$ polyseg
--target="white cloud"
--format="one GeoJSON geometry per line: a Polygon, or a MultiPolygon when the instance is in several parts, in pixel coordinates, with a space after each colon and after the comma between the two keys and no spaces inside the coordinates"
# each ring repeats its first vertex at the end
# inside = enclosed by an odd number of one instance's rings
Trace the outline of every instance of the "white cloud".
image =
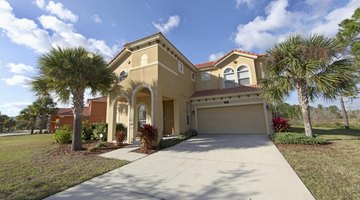
{"type": "Polygon", "coordinates": [[[236,32],[234,39],[235,43],[241,48],[248,50],[255,49],[259,49],[263,50],[268,48],[276,42],[277,37],[269,31],[274,31],[290,25],[293,17],[291,13],[286,10],[288,4],[287,0],[278,0],[270,3],[266,9],[267,17],[258,16],[252,21],[244,25],[239,25],[236,32]]]}
{"type": "Polygon", "coordinates": [[[29,72],[33,72],[34,70],[34,68],[32,66],[26,65],[22,63],[9,63],[5,66],[8,68],[9,68],[10,72],[18,74],[24,74],[29,72]]]}
{"type": "Polygon", "coordinates": [[[66,47],[82,46],[92,51],[100,52],[104,55],[106,59],[111,59],[116,52],[118,51],[119,47],[118,45],[114,45],[111,47],[107,45],[105,41],[92,38],[87,38],[81,34],[76,32],[76,31],[71,23],[66,23],[53,16],[43,15],[38,18],[41,24],[44,28],[52,31],[53,33],[51,36],[52,46],[55,47],[57,46],[66,47]]]}
{"type": "Polygon", "coordinates": [[[217,52],[219,53],[214,53],[209,55],[209,61],[213,61],[218,59],[222,57],[224,54],[223,52],[217,52]]]}
{"type": "Polygon", "coordinates": [[[161,23],[157,23],[153,22],[153,24],[157,30],[165,34],[169,33],[172,29],[179,26],[180,21],[180,17],[177,15],[173,15],[175,16],[170,16],[167,22],[162,24],[161,23]]]}
{"type": "Polygon", "coordinates": [[[338,31],[338,25],[342,20],[351,16],[356,8],[360,6],[360,0],[350,0],[345,6],[336,8],[331,11],[328,11],[332,2],[331,0],[327,0],[323,5],[322,12],[316,13],[319,6],[314,6],[322,3],[318,0],[308,0],[306,4],[313,10],[308,10],[301,12],[290,11],[288,8],[288,0],[273,0],[265,9],[266,16],[258,16],[253,20],[245,24],[241,24],[237,27],[237,31],[234,33],[233,40],[240,48],[247,50],[254,50],[265,51],[277,42],[283,41],[290,35],[297,33],[305,34],[318,33],[323,33],[332,37],[338,31]]]}
{"type": "Polygon", "coordinates": [[[310,31],[313,33],[323,33],[327,35],[334,35],[337,33],[338,29],[338,24],[343,20],[352,16],[355,10],[359,7],[360,7],[360,1],[358,0],[351,0],[349,3],[342,7],[333,10],[326,15],[320,22],[321,23],[315,23],[313,29],[310,31]]]}
{"type": "Polygon", "coordinates": [[[97,14],[96,14],[92,16],[93,21],[96,23],[102,23],[102,21],[99,15],[97,14]]]}
{"type": "Polygon", "coordinates": [[[236,9],[237,9],[239,8],[241,4],[245,4],[247,7],[251,9],[255,7],[255,4],[258,3],[254,0],[235,0],[236,2],[236,9]]]}
{"type": "Polygon", "coordinates": [[[73,22],[77,22],[78,18],[78,16],[72,13],[69,9],[65,8],[63,4],[59,2],[50,1],[46,4],[45,0],[35,0],[35,4],[41,9],[47,11],[51,14],[54,15],[63,20],[73,22]]]}
{"type": "Polygon", "coordinates": [[[35,2],[34,2],[40,9],[44,9],[45,7],[45,3],[46,5],[45,0],[35,0],[35,2]]]}
{"type": "Polygon", "coordinates": [[[26,108],[27,106],[31,104],[31,102],[13,102],[11,103],[6,103],[0,104],[0,108],[1,114],[4,114],[13,117],[18,115],[22,109],[26,108]]]}
{"type": "Polygon", "coordinates": [[[24,18],[16,18],[12,11],[13,10],[9,3],[4,0],[0,0],[0,27],[6,35],[13,42],[17,44],[26,46],[33,49],[37,52],[44,52],[50,48],[51,44],[48,37],[48,32],[39,28],[35,22],[31,20],[24,18]]]}
{"type": "Polygon", "coordinates": [[[32,79],[28,77],[21,75],[14,75],[10,78],[4,78],[1,80],[5,81],[6,84],[10,86],[18,86],[25,87],[27,87],[25,88],[30,87],[30,82],[32,79]]]}
{"type": "MultiPolygon", "coordinates": [[[[105,59],[110,60],[118,50],[119,46],[116,44],[111,46],[107,45],[105,41],[92,38],[87,38],[75,30],[73,22],[68,23],[56,17],[60,14],[48,15],[41,15],[38,19],[42,27],[38,27],[35,21],[25,18],[18,18],[13,14],[13,9],[8,2],[4,0],[0,0],[0,29],[14,43],[28,47],[39,53],[45,53],[52,47],[58,46],[65,47],[81,46],[93,51],[94,51],[104,54],[105,59]]],[[[38,0],[34,3],[40,7],[43,5],[47,7],[51,4],[51,0],[47,5],[45,1],[38,0]]],[[[58,7],[66,11],[67,9],[54,3],[54,11],[58,7]]],[[[70,17],[64,17],[71,21],[75,21],[70,17]]]]}

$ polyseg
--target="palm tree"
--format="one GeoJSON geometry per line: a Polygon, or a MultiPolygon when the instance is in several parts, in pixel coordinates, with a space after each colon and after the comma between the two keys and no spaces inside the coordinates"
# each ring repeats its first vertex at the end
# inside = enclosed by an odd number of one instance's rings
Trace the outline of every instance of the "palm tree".
{"type": "Polygon", "coordinates": [[[37,109],[38,115],[40,119],[39,132],[41,134],[46,124],[47,118],[50,115],[55,114],[56,110],[56,104],[53,100],[49,95],[45,95],[47,96],[40,96],[33,104],[36,109],[37,109]]]}
{"type": "Polygon", "coordinates": [[[58,47],[50,49],[50,52],[43,54],[38,61],[40,74],[32,83],[33,90],[39,95],[54,94],[58,97],[60,101],[65,102],[72,101],[74,120],[72,143],[72,150],[82,150],[82,144],[81,135],[82,129],[82,113],[84,105],[84,95],[85,89],[89,89],[92,95],[96,95],[97,93],[106,94],[111,85],[116,79],[114,74],[108,68],[103,56],[97,53],[92,53],[81,47],[75,48],[62,48],[58,47]]]}
{"type": "Polygon", "coordinates": [[[21,115],[17,116],[17,120],[22,121],[24,121],[30,129],[31,130],[30,134],[33,134],[34,132],[36,120],[38,115],[37,108],[33,105],[29,105],[28,107],[20,111],[20,114],[21,115]]]}
{"type": "Polygon", "coordinates": [[[260,82],[262,96],[267,100],[271,102],[277,102],[281,101],[293,91],[297,92],[298,99],[301,109],[306,136],[313,136],[311,122],[309,106],[309,102],[317,98],[322,98],[326,100],[333,99],[339,94],[347,91],[351,88],[354,79],[353,74],[354,69],[351,60],[338,57],[342,49],[338,46],[334,39],[321,35],[312,35],[308,37],[304,37],[300,35],[295,35],[288,38],[287,40],[276,45],[268,51],[268,56],[265,76],[260,82]]]}

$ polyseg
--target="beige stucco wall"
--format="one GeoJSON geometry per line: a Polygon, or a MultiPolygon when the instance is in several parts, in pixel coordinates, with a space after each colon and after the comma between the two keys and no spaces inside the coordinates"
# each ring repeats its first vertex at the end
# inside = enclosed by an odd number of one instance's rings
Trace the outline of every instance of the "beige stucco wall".
{"type": "Polygon", "coordinates": [[[261,78],[260,62],[250,57],[246,57],[241,55],[233,54],[228,58],[223,61],[215,68],[210,69],[206,70],[203,70],[196,72],[196,76],[198,77],[196,81],[196,90],[200,90],[219,89],[224,88],[224,78],[223,74],[224,70],[228,68],[232,68],[234,70],[235,76],[235,80],[237,80],[237,71],[238,67],[244,65],[248,67],[250,71],[250,84],[257,84],[259,79],[261,78]],[[200,77],[202,72],[206,72],[204,71],[210,71],[211,75],[211,80],[208,80],[202,81],[200,77]]]}
{"type": "Polygon", "coordinates": [[[186,131],[190,128],[190,124],[187,124],[186,115],[186,104],[190,101],[190,97],[195,91],[195,81],[192,80],[191,75],[193,71],[189,65],[188,66],[184,60],[180,60],[184,66],[184,73],[178,72],[178,59],[168,54],[163,48],[159,48],[159,62],[166,66],[165,67],[159,66],[158,92],[159,96],[166,97],[174,100],[174,119],[175,135],[186,131]],[[164,67],[170,68],[174,73],[171,72],[164,67]]]}

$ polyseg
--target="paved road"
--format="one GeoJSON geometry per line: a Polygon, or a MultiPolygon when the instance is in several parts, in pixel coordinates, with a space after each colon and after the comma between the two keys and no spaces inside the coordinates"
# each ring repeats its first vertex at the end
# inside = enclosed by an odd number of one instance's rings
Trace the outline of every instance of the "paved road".
{"type": "Polygon", "coordinates": [[[47,199],[175,199],[226,199],[279,200],[301,200],[314,199],[310,193],[271,141],[265,136],[259,135],[253,136],[249,135],[245,136],[228,135],[226,136],[201,136],[194,138],[168,149],[143,158],[130,164],[90,180],[53,196],[47,199]]]}
{"type": "Polygon", "coordinates": [[[26,132],[8,132],[0,133],[0,137],[9,136],[25,135],[27,135],[31,133],[28,131],[24,131],[26,132]]]}

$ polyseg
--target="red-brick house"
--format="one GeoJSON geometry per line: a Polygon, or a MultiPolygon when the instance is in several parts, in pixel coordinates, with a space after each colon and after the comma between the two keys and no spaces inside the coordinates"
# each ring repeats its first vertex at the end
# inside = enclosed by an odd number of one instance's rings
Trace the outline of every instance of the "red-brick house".
{"type": "MultiPolygon", "coordinates": [[[[90,123],[105,123],[106,121],[106,113],[107,101],[107,97],[100,97],[98,98],[88,99],[88,106],[83,108],[83,121],[87,121],[90,123]]],[[[58,108],[57,114],[51,116],[50,121],[50,132],[54,132],[57,128],[62,126],[64,125],[68,125],[73,128],[73,113],[71,108],[58,108]]]]}

